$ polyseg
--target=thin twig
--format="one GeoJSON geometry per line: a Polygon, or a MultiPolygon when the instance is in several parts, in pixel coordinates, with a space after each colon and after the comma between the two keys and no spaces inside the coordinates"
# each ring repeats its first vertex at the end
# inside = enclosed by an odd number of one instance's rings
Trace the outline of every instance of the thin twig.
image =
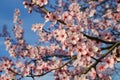
{"type": "Polygon", "coordinates": [[[114,44],[118,41],[106,41],[101,39],[97,37],[90,36],[82,32],[82,34],[88,38],[89,39],[97,41],[108,44],[114,44]]]}
{"type": "MultiPolygon", "coordinates": [[[[25,77],[33,77],[31,76],[38,77],[43,76],[55,70],[58,70],[62,68],[70,63],[74,60],[77,59],[77,56],[72,56],[74,57],[70,57],[72,58],[67,62],[61,66],[57,68],[53,69],[50,70],[42,74],[38,75],[29,75],[25,77]]],[[[19,73],[14,71],[14,70],[9,68],[8,70],[14,73],[14,74],[21,75],[23,75],[19,73]]]]}

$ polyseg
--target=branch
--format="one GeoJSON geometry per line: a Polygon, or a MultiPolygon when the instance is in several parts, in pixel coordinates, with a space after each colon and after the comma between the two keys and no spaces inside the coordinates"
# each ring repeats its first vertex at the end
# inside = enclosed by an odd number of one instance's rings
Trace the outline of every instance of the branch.
{"type": "Polygon", "coordinates": [[[91,65],[78,76],[81,76],[81,74],[85,74],[89,72],[91,69],[92,68],[96,66],[99,62],[100,60],[101,62],[101,58],[102,59],[108,55],[114,48],[120,45],[120,42],[115,42],[117,43],[113,44],[113,46],[104,54],[98,59],[99,60],[95,62],[91,65]]]}
{"type": "Polygon", "coordinates": [[[115,44],[117,42],[115,41],[107,41],[100,39],[100,38],[87,35],[85,33],[81,32],[83,35],[92,40],[98,41],[103,43],[110,44],[115,44]]]}
{"type": "Polygon", "coordinates": [[[99,48],[102,50],[110,49],[112,46],[113,45],[105,47],[99,48]]]}
{"type": "MultiPolygon", "coordinates": [[[[48,13],[50,13],[44,6],[40,8],[42,9],[41,10],[47,14],[48,13]]],[[[62,24],[66,25],[66,23],[62,20],[58,19],[57,21],[61,23],[62,24]]],[[[39,7],[40,7],[40,6],[39,5],[39,7]]]]}
{"type": "MultiPolygon", "coordinates": [[[[42,60],[44,61],[51,60],[48,58],[54,57],[63,58],[62,61],[65,61],[71,59],[71,56],[67,55],[62,55],[56,54],[54,55],[47,55],[43,56],[42,60]]],[[[33,59],[27,63],[30,64],[32,62],[34,62],[40,60],[39,58],[37,59],[33,59]]]]}
{"type": "MultiPolygon", "coordinates": [[[[34,6],[35,5],[42,10],[45,14],[50,13],[52,12],[49,12],[43,5],[42,8],[39,4],[38,6],[35,2],[34,6]]],[[[57,21],[64,25],[66,25],[66,23],[62,20],[58,19],[57,21]]],[[[32,1],[33,1],[34,0],[32,0],[32,1]]]]}
{"type": "MultiPolygon", "coordinates": [[[[74,60],[77,59],[77,56],[72,56],[74,57],[70,57],[72,58],[67,62],[61,66],[57,68],[53,69],[52,69],[49,71],[45,73],[38,75],[33,75],[37,77],[40,76],[38,77],[46,75],[48,73],[52,72],[54,70],[58,70],[62,68],[70,63],[74,60]]],[[[30,77],[32,76],[28,76],[26,77],[30,77]]]]}
{"type": "Polygon", "coordinates": [[[13,69],[9,68],[8,69],[8,70],[17,75],[23,75],[19,73],[14,71],[13,69]]]}
{"type": "Polygon", "coordinates": [[[77,56],[72,56],[74,57],[70,57],[72,58],[67,62],[61,66],[55,69],[52,70],[55,70],[60,69],[72,62],[73,60],[77,59],[77,56]]]}
{"type": "MultiPolygon", "coordinates": [[[[42,74],[38,75],[32,75],[34,74],[26,76],[27,77],[34,77],[32,76],[37,77],[38,77],[46,75],[48,73],[52,72],[54,70],[58,70],[62,68],[70,63],[74,60],[77,59],[77,56],[72,56],[74,57],[70,57],[72,58],[67,62],[61,66],[57,68],[53,69],[50,70],[42,74]]],[[[23,75],[19,73],[10,68],[8,70],[12,72],[17,75],[23,75]]]]}

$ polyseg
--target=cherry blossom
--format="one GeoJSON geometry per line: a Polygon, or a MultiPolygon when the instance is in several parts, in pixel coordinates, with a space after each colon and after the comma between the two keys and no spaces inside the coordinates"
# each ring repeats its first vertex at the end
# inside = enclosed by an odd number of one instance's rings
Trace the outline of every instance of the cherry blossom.
{"type": "Polygon", "coordinates": [[[43,6],[47,4],[48,2],[48,0],[32,0],[33,2],[34,3],[35,3],[40,6],[43,6]]]}
{"type": "Polygon", "coordinates": [[[95,69],[92,68],[91,71],[90,75],[92,80],[94,80],[96,76],[96,72],[95,69]]]}
{"type": "Polygon", "coordinates": [[[62,19],[68,21],[72,20],[72,17],[69,12],[67,12],[67,11],[62,14],[62,19]]]}
{"type": "Polygon", "coordinates": [[[11,43],[10,38],[9,37],[7,38],[6,39],[4,43],[6,46],[7,51],[10,47],[11,45],[11,43]]]}
{"type": "Polygon", "coordinates": [[[20,80],[25,77],[30,77],[34,79],[36,78],[34,77],[40,77],[45,75],[51,72],[52,73],[54,74],[55,80],[94,80],[99,78],[105,80],[110,80],[114,70],[115,66],[119,60],[120,50],[120,46],[119,48],[120,42],[120,33],[120,25],[119,21],[120,17],[119,6],[120,5],[117,1],[107,0],[90,1],[82,0],[54,0],[56,4],[51,4],[50,0],[25,0],[23,3],[26,9],[27,7],[30,14],[33,11],[39,12],[39,13],[44,19],[42,23],[40,22],[33,24],[31,30],[37,34],[39,40],[35,44],[31,45],[24,40],[24,28],[22,28],[22,19],[19,18],[20,14],[20,10],[15,8],[14,19],[13,21],[14,23],[13,31],[15,39],[10,36],[5,38],[5,42],[4,43],[6,47],[6,49],[10,55],[11,56],[9,57],[14,59],[9,59],[5,57],[0,58],[0,74],[1,72],[0,80],[7,80],[16,79],[20,80]]]}
{"type": "Polygon", "coordinates": [[[53,12],[53,13],[46,11],[46,15],[43,17],[47,20],[44,22],[52,21],[53,23],[53,27],[57,22],[58,19],[59,21],[60,16],[58,16],[59,12],[57,11],[53,12]]]}
{"type": "Polygon", "coordinates": [[[14,14],[14,18],[13,22],[16,23],[18,20],[18,16],[20,15],[20,11],[17,9],[16,9],[14,14]]]}
{"type": "Polygon", "coordinates": [[[120,12],[120,4],[118,4],[117,9],[118,12],[120,12]]]}
{"type": "Polygon", "coordinates": [[[72,11],[76,12],[74,13],[79,12],[80,8],[79,4],[75,3],[72,3],[69,7],[70,12],[71,11],[72,11]]]}
{"type": "Polygon", "coordinates": [[[33,24],[32,27],[32,29],[34,32],[38,30],[38,31],[42,31],[42,29],[44,25],[45,24],[33,24]]]}
{"type": "Polygon", "coordinates": [[[70,43],[75,44],[76,44],[79,39],[78,35],[79,36],[78,34],[74,34],[72,35],[71,35],[69,39],[70,41],[70,43]]]}
{"type": "Polygon", "coordinates": [[[53,36],[57,39],[56,40],[63,42],[62,43],[66,40],[67,35],[64,29],[62,30],[56,30],[53,32],[53,36]]]}

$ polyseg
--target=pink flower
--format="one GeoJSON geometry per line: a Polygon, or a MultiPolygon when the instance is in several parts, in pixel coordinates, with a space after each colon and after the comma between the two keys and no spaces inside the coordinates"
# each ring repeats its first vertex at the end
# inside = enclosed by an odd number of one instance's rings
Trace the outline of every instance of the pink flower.
{"type": "Polygon", "coordinates": [[[90,72],[90,76],[92,80],[94,80],[96,76],[96,72],[94,68],[92,68],[90,72]]]}
{"type": "Polygon", "coordinates": [[[48,1],[49,0],[39,0],[40,2],[40,6],[47,5],[48,1]]]}
{"type": "Polygon", "coordinates": [[[106,68],[110,67],[108,68],[114,68],[114,65],[116,62],[114,55],[108,57],[104,60],[106,64],[105,66],[106,68]]]}
{"type": "Polygon", "coordinates": [[[118,4],[117,7],[117,11],[120,12],[120,4],[118,4]]]}
{"type": "Polygon", "coordinates": [[[92,53],[91,52],[87,52],[85,56],[88,62],[89,60],[90,62],[91,58],[92,53]]]}
{"type": "Polygon", "coordinates": [[[38,75],[42,73],[43,73],[42,67],[43,68],[41,65],[37,65],[35,70],[35,74],[38,75]]]}
{"type": "Polygon", "coordinates": [[[32,25],[32,29],[35,33],[35,31],[42,31],[44,24],[34,24],[32,25]]]}
{"type": "Polygon", "coordinates": [[[3,74],[0,76],[0,80],[11,80],[6,76],[8,75],[3,74]]]}
{"type": "Polygon", "coordinates": [[[1,65],[2,69],[4,69],[5,70],[11,67],[11,65],[9,61],[10,60],[7,60],[2,62],[2,67],[1,65]]]}
{"type": "Polygon", "coordinates": [[[26,68],[26,69],[23,75],[24,77],[30,74],[30,68],[26,68]]]}
{"type": "Polygon", "coordinates": [[[47,5],[48,1],[49,0],[32,0],[33,2],[34,3],[35,3],[41,7],[45,5],[47,5]]]}
{"type": "Polygon", "coordinates": [[[14,51],[14,49],[10,48],[9,51],[10,56],[15,57],[16,57],[16,55],[14,51]]]}
{"type": "Polygon", "coordinates": [[[70,43],[74,44],[78,44],[77,43],[79,39],[79,35],[78,34],[74,34],[72,35],[71,35],[69,39],[70,41],[70,43]]]}
{"type": "Polygon", "coordinates": [[[57,12],[51,13],[48,12],[45,16],[44,18],[47,20],[45,22],[51,21],[55,22],[54,25],[57,21],[58,17],[58,13],[57,12]]]}
{"type": "Polygon", "coordinates": [[[66,40],[67,36],[67,35],[64,29],[60,30],[55,30],[53,33],[54,36],[57,40],[62,42],[62,43],[66,40]]]}
{"type": "Polygon", "coordinates": [[[95,15],[93,14],[97,11],[94,9],[90,11],[89,17],[91,17],[95,15]]]}
{"type": "Polygon", "coordinates": [[[19,9],[15,9],[14,15],[14,19],[13,21],[15,24],[18,20],[18,16],[20,15],[20,10],[19,9]]]}
{"type": "Polygon", "coordinates": [[[72,3],[69,7],[70,12],[71,11],[78,12],[80,11],[80,7],[79,4],[75,3],[72,3]]]}
{"type": "Polygon", "coordinates": [[[97,65],[97,71],[101,73],[103,71],[106,69],[105,65],[104,65],[100,63],[97,65]]]}
{"type": "Polygon", "coordinates": [[[6,47],[6,50],[8,50],[12,44],[11,43],[10,38],[6,38],[5,42],[4,43],[6,47]]]}
{"type": "Polygon", "coordinates": [[[58,0],[58,6],[61,7],[62,7],[63,3],[63,1],[62,0],[58,0]]]}
{"type": "Polygon", "coordinates": [[[64,12],[62,15],[62,19],[66,21],[71,21],[72,19],[72,17],[68,11],[64,12]]]}
{"type": "Polygon", "coordinates": [[[23,64],[21,61],[17,61],[16,63],[16,67],[19,68],[24,65],[23,64]]]}
{"type": "Polygon", "coordinates": [[[76,50],[80,56],[83,55],[85,55],[87,50],[86,49],[86,45],[84,43],[82,44],[78,46],[77,46],[76,50]]]}
{"type": "Polygon", "coordinates": [[[119,21],[120,17],[120,12],[118,13],[117,14],[116,19],[118,19],[119,21]]]}

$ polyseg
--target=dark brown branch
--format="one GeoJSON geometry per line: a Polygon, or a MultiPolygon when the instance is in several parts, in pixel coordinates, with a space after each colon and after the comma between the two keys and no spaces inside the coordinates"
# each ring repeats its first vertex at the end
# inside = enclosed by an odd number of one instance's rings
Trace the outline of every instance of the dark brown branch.
{"type": "Polygon", "coordinates": [[[87,35],[85,33],[81,33],[89,39],[97,41],[108,44],[114,44],[118,41],[107,41],[100,39],[100,38],[87,35]]]}
{"type": "Polygon", "coordinates": [[[93,57],[90,57],[93,59],[98,62],[102,62],[100,60],[93,57]]]}
{"type": "MultiPolygon", "coordinates": [[[[115,42],[117,43],[113,44],[111,48],[97,60],[101,61],[104,57],[105,57],[116,47],[120,45],[120,42],[115,42]]],[[[99,62],[97,61],[95,62],[91,65],[85,70],[81,73],[84,74],[88,73],[91,69],[92,68],[96,66],[99,62]]],[[[78,75],[81,76],[81,75],[82,74],[78,75]]]]}
{"type": "MultiPolygon", "coordinates": [[[[49,71],[39,75],[35,75],[33,76],[39,77],[47,74],[48,73],[49,73],[54,70],[58,70],[62,68],[70,63],[74,60],[77,59],[77,56],[72,56],[74,57],[70,57],[72,58],[67,62],[61,66],[57,68],[53,69],[52,69],[49,71]]],[[[26,77],[30,77],[32,76],[28,76],[26,77]]]]}
{"type": "Polygon", "coordinates": [[[9,68],[8,69],[8,70],[17,75],[23,75],[19,73],[14,71],[13,69],[9,68]]]}
{"type": "MultiPolygon", "coordinates": [[[[72,58],[67,62],[61,66],[57,68],[53,69],[50,70],[42,74],[38,75],[32,75],[34,74],[26,76],[27,77],[34,77],[32,76],[37,77],[38,77],[46,75],[48,73],[52,72],[54,70],[58,70],[69,64],[74,60],[77,59],[77,56],[72,56],[74,57],[70,57],[72,58]]],[[[15,70],[13,70],[9,68],[8,70],[12,72],[17,75],[23,75],[19,73],[14,71],[15,70]]]]}
{"type": "Polygon", "coordinates": [[[105,47],[99,48],[102,50],[106,50],[111,48],[112,46],[113,45],[105,47]]]}
{"type": "MultiPolygon", "coordinates": [[[[41,9],[45,14],[50,13],[43,5],[42,7],[36,4],[33,5],[35,5],[41,9]]],[[[64,25],[66,25],[66,24],[63,20],[59,20],[59,18],[57,21],[64,25]]]]}
{"type": "MultiPolygon", "coordinates": [[[[54,57],[63,58],[62,61],[65,61],[71,59],[71,56],[67,55],[62,55],[57,54],[53,55],[47,55],[42,58],[43,61],[51,60],[48,58],[54,57]]],[[[33,62],[40,60],[41,59],[34,59],[28,62],[29,65],[32,61],[33,62]]]]}

